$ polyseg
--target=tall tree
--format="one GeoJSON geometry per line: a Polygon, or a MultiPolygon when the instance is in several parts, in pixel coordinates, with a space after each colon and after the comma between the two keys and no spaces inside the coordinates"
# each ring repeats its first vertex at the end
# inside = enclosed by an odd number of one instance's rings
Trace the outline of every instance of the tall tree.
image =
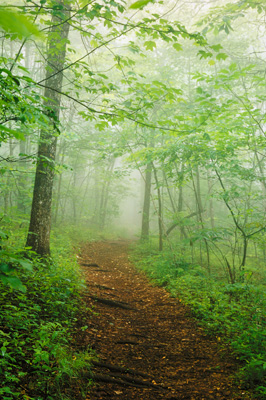
{"type": "Polygon", "coordinates": [[[54,11],[48,36],[48,49],[44,95],[46,104],[49,110],[49,125],[41,131],[38,150],[38,159],[37,161],[31,216],[28,236],[26,245],[44,257],[50,254],[51,209],[54,174],[54,164],[55,160],[58,129],[57,125],[59,120],[62,82],[63,82],[63,69],[65,58],[68,34],[69,34],[69,25],[67,21],[70,15],[69,1],[58,1],[58,11],[54,11]]]}
{"type": "Polygon", "coordinates": [[[152,170],[152,163],[148,163],[145,172],[145,181],[144,198],[143,209],[142,218],[141,239],[146,241],[149,237],[150,216],[150,204],[151,190],[152,170]]]}

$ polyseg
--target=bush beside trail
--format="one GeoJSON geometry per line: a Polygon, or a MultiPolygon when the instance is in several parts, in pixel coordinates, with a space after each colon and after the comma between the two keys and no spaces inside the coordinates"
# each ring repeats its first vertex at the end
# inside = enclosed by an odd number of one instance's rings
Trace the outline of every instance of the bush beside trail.
{"type": "Polygon", "coordinates": [[[14,243],[8,245],[4,243],[1,252],[1,265],[10,267],[3,267],[9,274],[2,272],[0,284],[0,340],[1,344],[0,373],[1,384],[0,395],[2,400],[25,399],[71,399],[74,392],[76,399],[83,398],[91,381],[82,379],[82,372],[85,367],[88,371],[92,357],[90,349],[77,349],[73,340],[77,320],[82,310],[81,292],[84,286],[70,240],[62,235],[54,242],[53,259],[42,259],[15,247],[14,243]]]}

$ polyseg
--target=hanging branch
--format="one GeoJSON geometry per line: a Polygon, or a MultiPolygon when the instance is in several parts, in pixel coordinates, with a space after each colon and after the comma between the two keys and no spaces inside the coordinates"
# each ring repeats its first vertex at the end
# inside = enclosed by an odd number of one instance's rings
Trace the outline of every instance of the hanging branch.
{"type": "MultiPolygon", "coordinates": [[[[165,234],[167,237],[172,231],[173,230],[180,225],[180,221],[176,222],[174,222],[167,230],[165,234]]],[[[197,214],[205,212],[205,210],[199,210],[201,211],[197,211],[190,214],[184,217],[183,219],[188,219],[193,217],[194,216],[199,215],[197,214]]]]}

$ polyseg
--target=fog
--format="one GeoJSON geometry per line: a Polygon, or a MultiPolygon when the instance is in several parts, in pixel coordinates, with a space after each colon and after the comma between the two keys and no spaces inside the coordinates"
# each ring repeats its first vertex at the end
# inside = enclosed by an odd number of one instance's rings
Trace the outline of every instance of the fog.
{"type": "Polygon", "coordinates": [[[64,11],[70,14],[68,40],[62,39],[63,31],[57,30],[58,37],[53,37],[48,28],[63,17],[44,8],[35,20],[43,36],[21,39],[20,33],[3,33],[1,55],[6,72],[2,72],[3,103],[2,107],[1,176],[1,212],[3,221],[27,228],[33,211],[46,217],[46,227],[74,226],[78,229],[146,240],[157,240],[160,250],[165,246],[178,246],[191,259],[210,265],[212,257],[242,268],[252,256],[264,261],[265,199],[265,90],[264,86],[265,60],[265,36],[264,5],[242,6],[236,1],[178,1],[160,2],[144,1],[125,5],[121,2],[108,8],[104,2],[64,11]],[[41,199],[52,188],[52,198],[41,199]],[[46,183],[37,182],[40,176],[48,178],[46,183]],[[51,81],[53,76],[61,76],[63,81],[51,81]],[[43,100],[47,92],[52,99],[43,100]],[[217,242],[224,252],[217,250],[217,242]]]}
{"type": "Polygon", "coordinates": [[[5,399],[80,399],[107,396],[126,399],[131,388],[129,398],[155,398],[164,394],[168,398],[266,398],[266,289],[266,17],[266,0],[1,0],[0,7],[0,335],[3,339],[0,362],[1,393],[5,399]],[[230,360],[225,357],[224,350],[230,348],[230,360]],[[214,346],[214,360],[210,352],[209,344],[214,346]]]}

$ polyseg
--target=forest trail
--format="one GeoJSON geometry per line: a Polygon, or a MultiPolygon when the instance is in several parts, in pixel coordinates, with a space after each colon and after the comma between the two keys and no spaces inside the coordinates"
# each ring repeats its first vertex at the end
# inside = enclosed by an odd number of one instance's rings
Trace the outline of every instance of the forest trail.
{"type": "Polygon", "coordinates": [[[237,365],[217,344],[214,339],[208,338],[189,314],[189,309],[179,301],[173,298],[162,288],[152,286],[144,274],[138,272],[128,259],[128,247],[130,242],[121,240],[96,242],[85,244],[80,255],[80,261],[88,286],[85,296],[86,302],[96,312],[85,321],[88,327],[83,338],[96,352],[99,358],[99,365],[94,367],[97,384],[88,395],[87,400],[106,399],[135,400],[176,399],[204,400],[215,399],[252,399],[251,394],[234,385],[232,376],[237,369],[237,365]]]}

